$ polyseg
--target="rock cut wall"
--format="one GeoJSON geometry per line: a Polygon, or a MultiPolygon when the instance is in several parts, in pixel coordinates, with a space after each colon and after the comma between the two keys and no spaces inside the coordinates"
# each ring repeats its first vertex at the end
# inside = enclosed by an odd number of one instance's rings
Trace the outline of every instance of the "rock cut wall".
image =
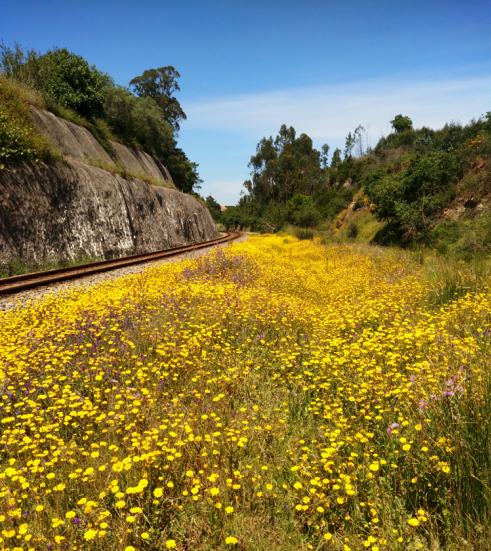
{"type": "MultiPolygon", "coordinates": [[[[34,121],[43,135],[49,139],[56,149],[73,159],[84,162],[89,159],[100,160],[108,164],[114,164],[114,160],[102,146],[88,130],[62,118],[57,117],[48,111],[33,109],[32,113],[34,121]]],[[[123,165],[128,170],[136,174],[143,174],[164,182],[172,182],[172,178],[166,167],[145,152],[134,149],[115,142],[111,141],[112,155],[116,161],[123,165]]]]}
{"type": "Polygon", "coordinates": [[[124,179],[83,163],[69,160],[65,162],[43,167],[30,163],[23,163],[12,169],[0,171],[0,261],[15,258],[38,261],[45,260],[74,259],[84,257],[103,259],[152,251],[212,239],[217,231],[209,211],[191,196],[172,189],[151,185],[138,179],[124,179]]]}

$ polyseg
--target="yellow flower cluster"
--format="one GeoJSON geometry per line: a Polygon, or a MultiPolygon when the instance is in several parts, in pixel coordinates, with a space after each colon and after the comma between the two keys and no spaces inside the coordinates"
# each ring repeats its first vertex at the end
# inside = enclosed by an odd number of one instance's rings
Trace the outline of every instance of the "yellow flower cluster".
{"type": "Polygon", "coordinates": [[[442,499],[450,472],[453,443],[438,431],[433,412],[445,403],[465,395],[466,379],[482,376],[475,363],[490,327],[490,293],[468,295],[434,311],[424,306],[428,290],[421,271],[396,253],[261,236],[202,259],[154,267],[138,275],[74,291],[0,316],[1,380],[0,549],[102,549],[225,548],[238,544],[249,550],[270,544],[271,548],[404,549],[418,537],[423,542],[425,522],[432,520],[430,505],[442,499]]]}

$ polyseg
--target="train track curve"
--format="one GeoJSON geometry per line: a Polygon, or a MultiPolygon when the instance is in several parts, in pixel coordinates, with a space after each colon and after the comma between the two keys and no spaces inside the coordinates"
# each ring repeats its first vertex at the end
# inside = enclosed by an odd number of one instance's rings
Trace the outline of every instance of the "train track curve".
{"type": "Polygon", "coordinates": [[[116,259],[102,261],[66,268],[61,268],[47,271],[19,275],[0,279],[0,295],[14,295],[21,292],[47,286],[52,284],[64,282],[127,267],[175,256],[200,249],[212,247],[219,244],[235,240],[243,234],[239,232],[224,232],[224,236],[208,241],[184,246],[116,259]]]}

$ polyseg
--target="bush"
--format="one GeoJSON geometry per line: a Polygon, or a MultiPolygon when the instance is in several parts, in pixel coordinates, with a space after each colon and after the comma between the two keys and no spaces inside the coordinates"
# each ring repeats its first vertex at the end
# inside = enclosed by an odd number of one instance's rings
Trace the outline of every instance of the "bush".
{"type": "Polygon", "coordinates": [[[316,209],[320,212],[322,218],[331,220],[349,205],[353,198],[353,191],[342,186],[325,187],[314,195],[316,209]]]}
{"type": "Polygon", "coordinates": [[[298,193],[293,196],[292,198],[288,200],[286,207],[287,215],[289,219],[292,219],[295,214],[304,207],[308,207],[312,206],[312,199],[310,196],[306,196],[298,193]]]}
{"type": "Polygon", "coordinates": [[[313,231],[313,230],[306,228],[295,228],[293,231],[294,236],[298,238],[300,240],[313,240],[315,235],[313,231]]]}
{"type": "Polygon", "coordinates": [[[104,116],[114,133],[122,142],[131,147],[137,147],[137,142],[134,129],[135,123],[135,107],[138,99],[127,89],[118,85],[109,85],[106,90],[106,94],[104,106],[104,116]]]}
{"type": "MultiPolygon", "coordinates": [[[[65,49],[54,48],[39,59],[39,63],[45,66],[45,72],[43,78],[44,82],[40,83],[40,87],[46,95],[54,98],[58,104],[74,110],[84,117],[91,118],[102,117],[105,96],[103,75],[93,67],[89,67],[88,62],[82,57],[74,54],[65,49]]],[[[34,63],[34,59],[27,62],[27,70],[30,63],[34,63]]]]}
{"type": "Polygon", "coordinates": [[[210,195],[206,198],[205,202],[206,206],[208,209],[212,217],[215,222],[220,222],[221,218],[221,205],[210,195]]]}
{"type": "Polygon", "coordinates": [[[350,238],[356,238],[358,235],[358,228],[355,222],[351,221],[350,221],[347,227],[347,237],[350,238]]]}
{"type": "Polygon", "coordinates": [[[0,169],[19,160],[32,161],[38,163],[51,160],[57,157],[48,140],[40,134],[32,119],[29,105],[22,89],[0,75],[0,169]]]}
{"type": "Polygon", "coordinates": [[[457,158],[452,154],[439,151],[431,151],[424,155],[417,155],[412,158],[406,168],[397,173],[391,173],[387,174],[381,169],[371,175],[366,181],[366,192],[369,200],[377,205],[376,214],[379,220],[392,220],[413,231],[418,232],[427,227],[429,218],[445,205],[449,197],[449,187],[458,177],[461,170],[457,158]]]}
{"type": "Polygon", "coordinates": [[[259,226],[259,230],[263,233],[274,233],[280,230],[287,220],[285,209],[283,205],[271,202],[263,212],[259,226]]]}
{"type": "Polygon", "coordinates": [[[322,221],[322,217],[320,213],[312,206],[304,206],[293,216],[293,220],[295,224],[301,227],[308,228],[314,228],[322,221]]]}

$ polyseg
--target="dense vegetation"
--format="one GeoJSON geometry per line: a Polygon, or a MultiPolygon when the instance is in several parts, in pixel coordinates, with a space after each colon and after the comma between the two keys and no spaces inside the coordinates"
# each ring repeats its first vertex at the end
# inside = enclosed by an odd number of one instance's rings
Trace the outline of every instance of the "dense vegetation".
{"type": "Polygon", "coordinates": [[[21,158],[35,162],[50,160],[56,158],[48,140],[40,135],[31,118],[28,100],[33,100],[24,93],[19,93],[19,89],[6,79],[0,77],[0,170],[16,159],[21,158]]]}
{"type": "Polygon", "coordinates": [[[339,148],[334,152],[328,165],[329,147],[325,144],[319,152],[313,148],[311,139],[305,133],[297,137],[294,128],[282,126],[276,138],[262,138],[250,160],[251,179],[244,183],[245,193],[236,207],[229,207],[217,220],[228,226],[241,226],[264,232],[274,232],[289,224],[305,228],[315,228],[330,238],[356,239],[384,244],[425,245],[438,248],[440,252],[452,251],[461,256],[488,254],[491,250],[491,216],[489,212],[491,191],[491,111],[480,119],[464,126],[453,122],[436,131],[428,128],[413,129],[410,117],[397,115],[392,122],[393,132],[379,141],[374,149],[364,147],[364,129],[360,126],[347,136],[343,160],[339,148]]]}
{"type": "Polygon", "coordinates": [[[168,168],[176,185],[181,191],[192,193],[199,189],[201,181],[197,172],[197,164],[189,160],[176,141],[180,120],[185,120],[186,116],[174,94],[179,88],[177,81],[179,73],[171,66],[146,71],[130,82],[132,90],[116,84],[110,76],[89,65],[85,59],[64,49],[56,48],[43,54],[32,50],[25,50],[17,43],[13,49],[1,44],[0,49],[0,93],[2,97],[2,126],[0,164],[7,164],[21,158],[31,160],[47,160],[49,155],[45,143],[29,120],[28,111],[29,104],[48,109],[57,115],[88,128],[111,155],[109,140],[114,140],[145,151],[159,160],[168,168]],[[8,99],[15,96],[16,100],[8,99]]]}

